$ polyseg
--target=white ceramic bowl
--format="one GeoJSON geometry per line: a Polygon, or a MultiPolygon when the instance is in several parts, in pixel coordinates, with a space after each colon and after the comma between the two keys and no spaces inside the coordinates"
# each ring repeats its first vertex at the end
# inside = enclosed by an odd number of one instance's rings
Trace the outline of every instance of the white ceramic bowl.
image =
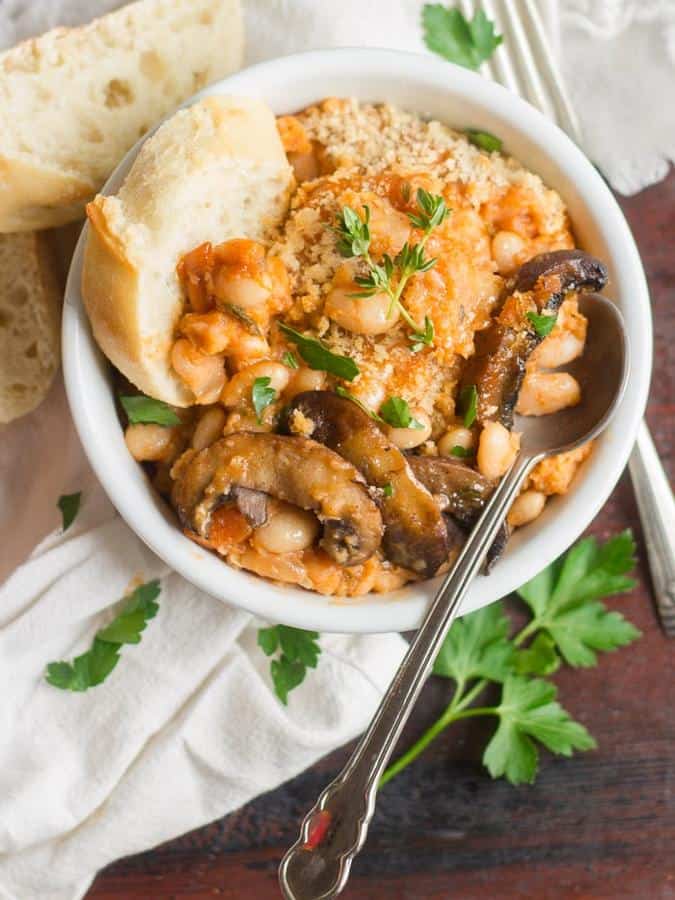
{"type": "MultiPolygon", "coordinates": [[[[507,595],[563,552],[591,521],[612,490],[626,464],[646,402],[652,359],[651,322],[648,292],[639,256],[623,215],[599,173],[567,136],[524,101],[476,74],[431,57],[378,49],[341,49],[303,53],[256,65],[212,86],[198,95],[232,93],[261,97],[278,114],[294,112],[327,96],[350,96],[369,101],[386,101],[461,129],[469,127],[491,131],[502,138],[506,150],[560,192],[569,209],[578,244],[608,263],[611,278],[606,291],[621,307],[629,333],[634,363],[625,395],[614,420],[579,473],[569,494],[551,501],[537,523],[518,532],[490,577],[478,577],[469,591],[463,610],[470,611],[507,595]]],[[[94,344],[81,301],[80,283],[83,237],[74,256],[67,289],[63,329],[63,356],[67,391],[77,430],[93,467],[113,503],[134,531],[176,571],[214,597],[244,608],[268,620],[323,631],[352,632],[397,631],[416,628],[437,585],[437,579],[390,593],[345,600],[272,583],[229,566],[182,535],[170,510],[153,491],[141,469],[127,451],[115,409],[107,363],[94,344]]],[[[105,192],[116,191],[138,150],[137,144],[107,183],[105,192]]]]}

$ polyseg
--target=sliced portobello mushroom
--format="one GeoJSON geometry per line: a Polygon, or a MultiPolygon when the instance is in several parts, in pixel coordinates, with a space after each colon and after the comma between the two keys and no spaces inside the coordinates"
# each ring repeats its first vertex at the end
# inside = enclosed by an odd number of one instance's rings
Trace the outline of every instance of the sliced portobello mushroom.
{"type": "MultiPolygon", "coordinates": [[[[464,535],[473,528],[495,487],[495,483],[459,460],[446,457],[429,457],[410,455],[408,461],[418,480],[434,495],[446,516],[463,529],[464,535]]],[[[505,522],[486,555],[485,571],[489,571],[502,554],[511,531],[505,522]]]]}
{"type": "Polygon", "coordinates": [[[471,528],[484,508],[495,487],[495,483],[460,461],[447,457],[436,457],[409,455],[408,462],[418,480],[426,487],[431,494],[438,498],[443,511],[465,528],[471,528]]]}
{"type": "Polygon", "coordinates": [[[494,420],[511,429],[513,422],[513,413],[529,356],[541,340],[528,316],[528,311],[539,314],[556,312],[567,294],[576,291],[601,291],[607,282],[607,268],[601,261],[580,250],[560,250],[540,254],[523,264],[505,290],[499,312],[488,327],[476,335],[474,356],[468,362],[461,380],[461,387],[468,388],[475,384],[477,391],[477,421],[494,420]]]}
{"type": "Polygon", "coordinates": [[[174,481],[172,501],[182,523],[187,528],[208,539],[211,515],[220,504],[232,499],[245,504],[251,517],[260,511],[252,509],[250,494],[242,500],[242,490],[269,495],[315,513],[324,526],[320,544],[331,558],[342,565],[349,566],[363,562],[372,556],[381,544],[383,529],[382,518],[377,505],[372,499],[361,475],[354,466],[323,445],[307,438],[262,433],[240,432],[223,438],[201,451],[187,451],[173,469],[174,481]]]}
{"type": "Polygon", "coordinates": [[[379,499],[384,525],[383,549],[388,559],[425,577],[432,577],[448,557],[450,547],[445,524],[439,507],[429,492],[415,477],[404,454],[390,442],[372,419],[352,401],[327,391],[310,391],[296,395],[289,409],[288,422],[292,432],[298,425],[298,416],[304,431],[311,422],[311,438],[332,449],[359,470],[369,485],[382,489],[379,499]]]}

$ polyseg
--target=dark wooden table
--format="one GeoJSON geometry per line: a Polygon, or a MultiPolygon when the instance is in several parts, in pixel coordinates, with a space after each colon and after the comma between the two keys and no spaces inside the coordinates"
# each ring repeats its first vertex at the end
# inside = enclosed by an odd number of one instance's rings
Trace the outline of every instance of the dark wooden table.
{"type": "MultiPolygon", "coordinates": [[[[492,724],[478,720],[455,724],[416,762],[383,790],[366,847],[356,862],[345,898],[360,900],[486,900],[590,898],[670,900],[675,897],[675,641],[664,638],[655,620],[637,511],[626,474],[589,531],[600,536],[631,526],[639,542],[639,586],[632,595],[613,601],[645,634],[634,648],[606,656],[599,667],[585,671],[562,670],[556,677],[562,702],[598,738],[599,750],[567,760],[544,754],[536,785],[517,788],[490,779],[480,765],[481,751],[492,724]]],[[[295,839],[299,820],[325,784],[343,764],[352,747],[344,747],[282,787],[217,822],[146,853],[117,862],[99,875],[87,900],[163,900],[216,897],[241,900],[277,900],[276,868],[283,851],[295,839]]],[[[638,242],[651,288],[655,322],[655,370],[647,418],[672,481],[675,467],[675,172],[667,180],[621,203],[638,242]]],[[[441,712],[448,700],[448,682],[431,678],[405,733],[406,746],[441,712]]]]}

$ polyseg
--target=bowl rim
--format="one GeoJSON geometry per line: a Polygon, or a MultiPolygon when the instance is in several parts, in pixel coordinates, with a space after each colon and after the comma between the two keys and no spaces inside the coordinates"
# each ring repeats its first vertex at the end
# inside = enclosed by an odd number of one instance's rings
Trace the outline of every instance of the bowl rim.
{"type": "MultiPolygon", "coordinates": [[[[328,70],[398,81],[403,57],[408,80],[448,93],[502,120],[529,143],[538,146],[548,142],[543,154],[566,177],[582,183],[583,203],[603,225],[625,298],[622,309],[635,309],[638,328],[630,337],[632,358],[641,362],[630,370],[628,389],[610,431],[613,451],[605,461],[601,475],[589,476],[579,497],[571,496],[570,508],[562,510],[502,560],[489,577],[478,576],[461,607],[463,614],[504,597],[555,559],[581,534],[611,493],[628,460],[646,404],[652,361],[652,329],[648,289],[637,248],[621,209],[597,170],[565,133],[524,100],[478,74],[430,56],[406,51],[372,48],[333,48],[292,54],[252,65],[207,87],[186,101],[181,109],[210,94],[226,93],[263,95],[259,85],[267,80],[283,81],[284,73],[316,83],[316,100],[329,95],[320,85],[328,70]]],[[[75,250],[66,286],[62,332],[65,387],[72,416],[86,455],[109,498],[130,527],[169,566],[206,593],[267,620],[325,632],[372,633],[409,630],[418,626],[439,579],[410,585],[389,594],[367,595],[363,598],[335,598],[290,586],[273,584],[256,575],[236,569],[193,543],[168,519],[166,507],[127,452],[123,440],[101,430],[97,398],[107,381],[104,358],[95,344],[82,303],[79,283],[87,228],[85,224],[75,250]],[[132,485],[121,490],[125,475],[132,485]]],[[[161,122],[128,152],[102,190],[107,193],[129,166],[143,143],[161,122]]],[[[415,109],[422,114],[423,100],[415,109]]]]}

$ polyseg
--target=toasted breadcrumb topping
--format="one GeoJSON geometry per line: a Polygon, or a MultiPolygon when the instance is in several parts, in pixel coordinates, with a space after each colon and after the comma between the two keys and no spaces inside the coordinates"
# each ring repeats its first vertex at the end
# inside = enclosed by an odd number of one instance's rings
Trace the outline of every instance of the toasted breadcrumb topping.
{"type": "Polygon", "coordinates": [[[305,334],[321,338],[334,352],[354,358],[361,372],[349,388],[360,400],[376,410],[388,396],[399,396],[432,416],[434,437],[442,432],[456,411],[454,397],[462,360],[473,354],[475,332],[486,326],[505,283],[493,257],[491,240],[499,230],[513,230],[524,242],[528,257],[543,251],[574,246],[561,197],[513,159],[479,150],[461,134],[436,121],[428,121],[387,104],[369,104],[350,99],[332,98],[283,120],[282,137],[286,134],[289,151],[310,145],[319,161],[320,173],[297,186],[288,216],[272,246],[272,253],[280,256],[289,273],[293,302],[284,319],[305,334]],[[329,320],[323,309],[338,270],[345,262],[338,252],[336,237],[331,227],[345,204],[362,214],[364,205],[371,210],[372,255],[398,252],[403,241],[394,234],[408,229],[412,242],[420,236],[408,223],[406,212],[413,210],[418,187],[442,195],[452,211],[442,226],[436,229],[427,243],[428,256],[438,257],[434,268],[411,279],[402,298],[413,318],[421,323],[428,314],[435,328],[434,346],[411,354],[410,330],[402,320],[385,333],[373,335],[351,332],[329,320]]]}

